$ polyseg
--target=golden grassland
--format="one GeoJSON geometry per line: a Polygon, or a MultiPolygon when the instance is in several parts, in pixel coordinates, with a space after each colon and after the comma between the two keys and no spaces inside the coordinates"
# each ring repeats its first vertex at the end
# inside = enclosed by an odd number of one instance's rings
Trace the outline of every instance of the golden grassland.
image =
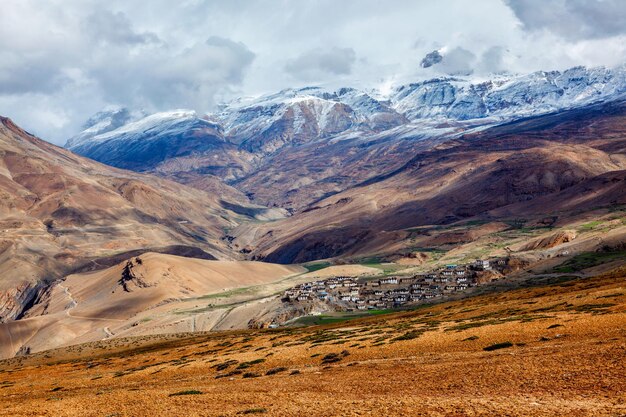
{"type": "Polygon", "coordinates": [[[319,327],[119,338],[9,359],[0,363],[0,416],[152,416],[164,415],[199,416],[229,416],[253,414],[291,416],[368,415],[505,416],[626,416],[626,268],[591,278],[554,277],[551,284],[483,295],[421,308],[413,311],[366,318],[319,327]]]}

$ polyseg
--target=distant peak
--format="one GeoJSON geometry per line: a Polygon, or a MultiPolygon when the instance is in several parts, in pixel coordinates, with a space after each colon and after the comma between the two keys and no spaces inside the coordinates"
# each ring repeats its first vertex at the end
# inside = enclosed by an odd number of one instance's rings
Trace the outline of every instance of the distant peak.
{"type": "Polygon", "coordinates": [[[438,51],[440,50],[435,50],[425,55],[420,64],[422,68],[428,68],[439,63],[443,60],[443,55],[438,51]]]}
{"type": "Polygon", "coordinates": [[[19,134],[26,134],[30,136],[30,134],[29,134],[13,122],[13,120],[8,117],[2,116],[0,116],[0,124],[9,130],[19,134]]]}

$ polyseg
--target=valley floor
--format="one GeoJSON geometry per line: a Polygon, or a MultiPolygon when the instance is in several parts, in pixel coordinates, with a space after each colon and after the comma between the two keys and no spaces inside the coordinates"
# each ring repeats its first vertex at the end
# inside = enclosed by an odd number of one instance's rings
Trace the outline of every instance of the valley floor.
{"type": "Polygon", "coordinates": [[[626,268],[592,278],[554,277],[553,284],[481,296],[417,309],[413,311],[355,320],[328,326],[290,329],[240,331],[114,339],[9,359],[0,363],[0,416],[149,416],[166,415],[205,416],[266,415],[299,416],[359,415],[508,416],[617,416],[626,414],[626,268]]]}

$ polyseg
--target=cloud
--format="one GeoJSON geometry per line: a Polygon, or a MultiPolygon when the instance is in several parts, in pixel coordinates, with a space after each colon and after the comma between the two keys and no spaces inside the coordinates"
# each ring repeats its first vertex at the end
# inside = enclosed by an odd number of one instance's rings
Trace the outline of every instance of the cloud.
{"type": "MultiPolygon", "coordinates": [[[[115,66],[106,65],[106,62],[98,61],[93,64],[90,73],[99,82],[104,98],[111,102],[143,107],[149,110],[157,110],[175,107],[191,107],[201,112],[209,109],[214,103],[216,95],[234,85],[241,83],[245,73],[255,56],[244,44],[212,35],[206,41],[197,43],[179,52],[175,52],[168,48],[146,48],[135,54],[129,55],[123,52],[117,57],[115,66]]],[[[100,59],[107,60],[111,57],[107,54],[100,59]]]]}
{"type": "Polygon", "coordinates": [[[430,52],[421,60],[420,65],[423,69],[430,68],[431,73],[443,74],[457,76],[464,76],[473,74],[486,75],[507,72],[511,58],[508,50],[502,46],[497,45],[488,48],[478,55],[471,51],[461,47],[450,48],[446,47],[430,52]]]}
{"type": "Polygon", "coordinates": [[[157,31],[144,29],[151,26],[133,21],[125,11],[106,9],[107,3],[95,0],[50,0],[44,4],[34,0],[6,0],[0,19],[0,114],[15,118],[17,122],[33,132],[61,144],[77,131],[85,119],[105,106],[113,104],[154,111],[183,107],[205,112],[224,95],[241,84],[256,55],[245,45],[224,36],[208,35],[196,39],[176,38],[156,24],[157,31]]]}
{"type": "Polygon", "coordinates": [[[570,40],[595,39],[611,37],[626,34],[626,5],[624,0],[553,0],[548,3],[544,0],[505,0],[527,31],[538,31],[542,30],[549,31],[570,40]]]}
{"type": "Polygon", "coordinates": [[[509,68],[506,63],[507,51],[505,47],[499,46],[493,46],[486,50],[481,56],[480,61],[478,65],[478,71],[482,73],[500,73],[505,71],[509,68]]]}
{"type": "Polygon", "coordinates": [[[334,47],[326,50],[319,48],[314,49],[300,55],[296,58],[285,65],[285,71],[295,77],[301,79],[315,79],[325,75],[349,75],[356,60],[356,52],[351,48],[342,48],[334,47]]]}
{"type": "Polygon", "coordinates": [[[2,0],[0,19],[0,115],[7,115],[30,131],[59,144],[77,132],[88,117],[110,104],[152,111],[186,107],[209,112],[216,103],[246,95],[269,93],[288,87],[303,87],[313,84],[333,88],[348,86],[371,88],[408,83],[444,74],[483,76],[491,72],[525,72],[566,68],[575,65],[618,65],[626,59],[626,41],[623,0],[551,0],[549,8],[543,0],[484,0],[472,2],[465,0],[418,1],[412,0],[332,0],[268,2],[264,0],[150,0],[150,8],[143,2],[123,0],[2,0]],[[441,52],[442,61],[426,69],[419,66],[423,57],[434,50],[441,52]]]}
{"type": "Polygon", "coordinates": [[[473,73],[476,59],[476,55],[472,52],[461,47],[455,47],[448,51],[445,51],[445,47],[440,62],[436,65],[436,69],[448,75],[468,75],[473,73]]]}
{"type": "Polygon", "coordinates": [[[51,65],[46,56],[36,57],[26,57],[11,51],[0,51],[0,95],[8,95],[30,93],[50,93],[58,90],[71,81],[70,76],[59,67],[55,65],[51,65]]]}
{"type": "Polygon", "coordinates": [[[119,45],[120,44],[131,45],[155,43],[161,42],[160,38],[155,33],[149,32],[139,32],[134,29],[130,20],[124,13],[105,10],[100,10],[91,14],[84,20],[82,25],[84,32],[88,34],[96,42],[119,45]]]}

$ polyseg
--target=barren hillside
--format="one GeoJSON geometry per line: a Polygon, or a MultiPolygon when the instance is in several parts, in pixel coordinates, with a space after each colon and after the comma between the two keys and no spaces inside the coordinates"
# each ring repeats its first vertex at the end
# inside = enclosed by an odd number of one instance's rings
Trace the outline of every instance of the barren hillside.
{"type": "Polygon", "coordinates": [[[61,346],[122,336],[211,330],[215,328],[228,328],[227,322],[238,328],[246,328],[248,320],[263,311],[263,306],[251,302],[243,318],[236,307],[235,293],[243,288],[257,288],[256,297],[268,296],[281,289],[280,282],[307,271],[301,267],[276,265],[258,262],[202,260],[154,253],[146,253],[104,270],[70,275],[49,287],[34,306],[19,320],[0,324],[0,356],[10,357],[19,352],[36,352],[61,346]],[[230,295],[231,306],[207,308],[207,304],[218,300],[223,295],[230,295]]]}
{"type": "Polygon", "coordinates": [[[375,177],[357,186],[313,204],[292,217],[270,224],[260,225],[252,231],[248,225],[233,233],[242,237],[234,242],[240,247],[251,246],[255,257],[273,262],[288,263],[350,255],[363,255],[379,253],[407,238],[406,229],[432,225],[444,226],[459,222],[521,219],[525,222],[548,216],[557,216],[561,224],[579,213],[602,207],[619,207],[626,204],[624,171],[626,167],[626,106],[622,103],[601,106],[533,118],[487,130],[444,143],[431,150],[418,151],[411,161],[401,168],[383,176],[375,177]]]}
{"type": "Polygon", "coordinates": [[[625,413],[626,327],[624,269],[593,278],[579,279],[563,276],[545,276],[531,287],[433,306],[414,311],[309,328],[121,338],[40,353],[1,362],[0,415],[40,415],[95,416],[104,413],[132,416],[172,414],[198,415],[224,415],[261,414],[290,416],[309,415],[416,415],[603,416],[613,416],[625,413]]]}
{"type": "Polygon", "coordinates": [[[223,206],[224,195],[215,196],[169,181],[108,167],[79,156],[41,140],[20,129],[8,119],[2,118],[0,122],[0,272],[0,321],[19,317],[25,308],[45,290],[46,284],[77,268],[100,268],[124,259],[122,253],[150,250],[184,254],[212,259],[217,258],[232,258],[233,255],[220,239],[225,228],[233,227],[250,216],[235,213],[223,206]]]}

